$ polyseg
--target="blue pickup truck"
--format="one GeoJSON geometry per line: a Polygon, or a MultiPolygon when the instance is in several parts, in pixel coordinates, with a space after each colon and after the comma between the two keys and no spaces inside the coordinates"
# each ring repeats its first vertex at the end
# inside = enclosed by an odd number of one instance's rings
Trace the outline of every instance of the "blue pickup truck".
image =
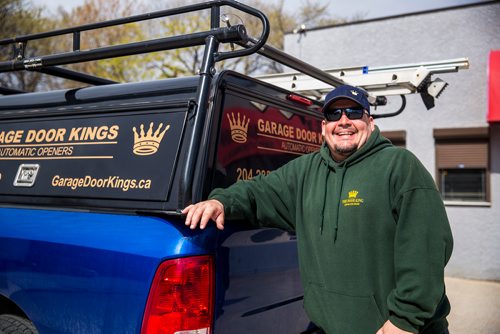
{"type": "Polygon", "coordinates": [[[220,0],[118,20],[0,41],[0,46],[25,44],[13,60],[0,62],[0,72],[33,70],[91,84],[82,88],[44,92],[23,92],[0,87],[0,278],[0,333],[142,333],[197,334],[221,333],[314,333],[315,329],[303,311],[295,235],[283,230],[253,228],[244,221],[228,222],[223,232],[211,226],[205,230],[191,230],[184,225],[180,209],[207,196],[211,189],[267,173],[299,155],[317,150],[321,144],[321,103],[232,71],[214,72],[214,64],[218,61],[259,52],[292,67],[318,74],[317,70],[264,44],[269,32],[268,20],[261,12],[234,1],[220,0]],[[95,50],[74,50],[66,53],[27,58],[23,52],[29,40],[72,33],[78,46],[79,31],[206,9],[211,11],[212,28],[208,31],[130,45],[111,46],[95,50]],[[204,59],[198,76],[132,83],[118,83],[73,71],[59,65],[193,45],[205,45],[204,59]],[[220,8],[226,5],[261,19],[263,33],[256,39],[249,37],[243,25],[218,27],[220,8]],[[238,49],[224,52],[217,48],[221,43],[234,43],[238,49]]]}

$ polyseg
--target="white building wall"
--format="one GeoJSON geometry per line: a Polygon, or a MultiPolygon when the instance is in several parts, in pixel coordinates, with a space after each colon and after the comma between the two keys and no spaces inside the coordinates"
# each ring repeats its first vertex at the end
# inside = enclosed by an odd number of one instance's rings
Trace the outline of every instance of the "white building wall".
{"type": "MultiPolygon", "coordinates": [[[[367,21],[335,27],[307,31],[303,36],[291,34],[285,35],[285,51],[322,69],[357,66],[379,66],[414,63],[466,57],[470,59],[470,69],[457,73],[437,75],[450,84],[437,101],[434,109],[427,110],[418,95],[407,96],[407,109],[398,117],[375,120],[382,131],[406,130],[406,147],[418,156],[429,171],[435,176],[435,154],[433,130],[447,128],[484,127],[488,126],[486,117],[488,105],[487,94],[488,81],[487,70],[489,50],[500,50],[500,2],[494,1],[480,4],[367,21]]],[[[490,127],[491,201],[489,206],[447,206],[447,212],[451,223],[455,241],[454,253],[447,267],[447,274],[451,276],[495,280],[500,279],[500,123],[490,127]]],[[[388,105],[381,112],[395,111],[399,108],[400,98],[390,98],[388,105]]]]}

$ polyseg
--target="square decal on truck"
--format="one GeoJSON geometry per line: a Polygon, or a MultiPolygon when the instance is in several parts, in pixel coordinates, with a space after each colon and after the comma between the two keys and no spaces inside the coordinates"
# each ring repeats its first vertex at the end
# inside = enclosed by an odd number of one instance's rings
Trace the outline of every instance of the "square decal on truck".
{"type": "Polygon", "coordinates": [[[40,166],[37,164],[21,164],[17,172],[14,182],[14,186],[19,187],[31,187],[34,185],[40,166]]]}

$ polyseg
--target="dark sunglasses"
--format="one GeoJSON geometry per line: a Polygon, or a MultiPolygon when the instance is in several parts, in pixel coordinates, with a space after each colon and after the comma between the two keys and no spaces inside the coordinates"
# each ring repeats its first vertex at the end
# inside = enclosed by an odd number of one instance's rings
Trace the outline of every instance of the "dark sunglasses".
{"type": "Polygon", "coordinates": [[[361,107],[357,108],[337,108],[327,109],[324,113],[326,120],[331,121],[337,121],[341,119],[343,112],[347,117],[348,119],[352,120],[361,119],[366,111],[361,107]]]}

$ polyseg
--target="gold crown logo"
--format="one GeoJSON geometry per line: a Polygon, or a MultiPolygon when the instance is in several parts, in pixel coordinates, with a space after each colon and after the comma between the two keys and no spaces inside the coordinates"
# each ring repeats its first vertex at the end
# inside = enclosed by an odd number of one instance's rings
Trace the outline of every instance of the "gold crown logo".
{"type": "Polygon", "coordinates": [[[351,90],[351,94],[357,96],[358,94],[358,92],[353,90],[351,90]]]}
{"type": "Polygon", "coordinates": [[[143,156],[155,154],[158,150],[161,142],[165,133],[170,127],[170,125],[166,125],[162,132],[163,123],[160,123],[156,131],[153,133],[154,124],[152,121],[147,132],[144,131],[144,126],[142,123],[140,126],[140,133],[137,132],[136,127],[133,127],[134,137],[134,141],[133,152],[134,154],[143,156]]]}
{"type": "Polygon", "coordinates": [[[353,190],[349,192],[348,195],[349,198],[356,198],[359,192],[355,190],[353,190]]]}
{"type": "Polygon", "coordinates": [[[231,135],[232,140],[237,143],[245,143],[247,140],[248,127],[250,120],[244,114],[242,119],[240,119],[240,113],[237,114],[237,119],[235,119],[234,113],[231,113],[231,117],[227,113],[227,117],[230,123],[231,135]]]}

